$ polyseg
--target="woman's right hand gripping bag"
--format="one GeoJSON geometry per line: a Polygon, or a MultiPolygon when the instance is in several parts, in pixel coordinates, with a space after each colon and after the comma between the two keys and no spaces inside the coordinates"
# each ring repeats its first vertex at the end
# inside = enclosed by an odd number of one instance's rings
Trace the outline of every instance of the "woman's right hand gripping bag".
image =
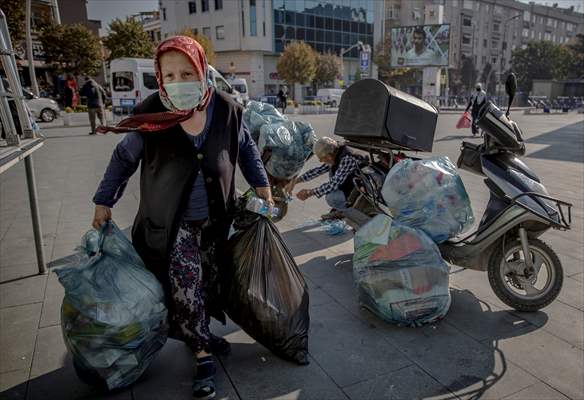
{"type": "Polygon", "coordinates": [[[227,315],[255,340],[281,358],[304,365],[308,363],[309,297],[306,282],[276,227],[268,218],[244,211],[243,217],[236,218],[236,230],[229,240],[229,245],[232,256],[231,270],[227,275],[227,292],[225,308],[227,315]]]}
{"type": "Polygon", "coordinates": [[[65,344],[72,355],[75,368],[80,379],[91,385],[110,390],[125,387],[136,381],[146,369],[166,341],[168,332],[167,315],[162,285],[146,268],[130,242],[113,222],[108,222],[100,231],[90,230],[83,237],[77,258],[55,272],[65,290],[61,313],[61,323],[65,344]]]}
{"type": "Polygon", "coordinates": [[[358,288],[360,304],[368,309],[385,321],[402,326],[419,326],[437,321],[445,316],[450,306],[448,265],[444,262],[435,243],[422,231],[402,224],[385,215],[378,215],[356,232],[354,242],[353,275],[358,288]]]}

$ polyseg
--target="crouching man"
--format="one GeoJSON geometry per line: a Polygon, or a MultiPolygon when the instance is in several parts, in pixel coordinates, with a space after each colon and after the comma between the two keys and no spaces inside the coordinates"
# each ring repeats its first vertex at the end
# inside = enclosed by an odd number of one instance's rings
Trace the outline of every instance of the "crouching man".
{"type": "Polygon", "coordinates": [[[329,181],[313,189],[302,189],[296,194],[297,198],[303,201],[313,196],[320,198],[324,196],[327,203],[332,208],[330,212],[320,217],[323,219],[339,219],[344,217],[343,212],[347,207],[347,200],[354,187],[353,179],[359,167],[360,156],[353,154],[348,147],[341,145],[333,139],[328,137],[323,137],[316,142],[314,146],[314,153],[318,158],[322,165],[309,170],[300,176],[291,181],[287,188],[290,194],[297,183],[310,181],[328,172],[330,178],[329,181]]]}

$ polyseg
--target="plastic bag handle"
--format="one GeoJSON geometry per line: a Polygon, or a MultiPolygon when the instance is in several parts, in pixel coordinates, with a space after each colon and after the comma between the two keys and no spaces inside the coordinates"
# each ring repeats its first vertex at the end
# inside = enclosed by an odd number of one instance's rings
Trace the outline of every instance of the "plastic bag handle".
{"type": "Polygon", "coordinates": [[[112,224],[111,220],[107,220],[100,228],[98,232],[99,232],[99,237],[98,246],[99,252],[102,252],[105,239],[106,235],[110,232],[111,232],[112,224]]]}

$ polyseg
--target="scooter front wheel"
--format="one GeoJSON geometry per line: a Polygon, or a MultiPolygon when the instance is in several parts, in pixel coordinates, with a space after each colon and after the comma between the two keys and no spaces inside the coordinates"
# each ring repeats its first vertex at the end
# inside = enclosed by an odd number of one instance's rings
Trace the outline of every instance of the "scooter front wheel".
{"type": "Polygon", "coordinates": [[[563,270],[557,254],[545,243],[538,239],[530,238],[529,243],[529,256],[532,261],[532,268],[528,267],[526,261],[527,257],[522,250],[521,241],[517,239],[502,246],[493,252],[489,261],[488,274],[490,285],[499,299],[509,306],[519,311],[531,312],[539,310],[554,301],[559,294],[563,283],[563,270]]]}

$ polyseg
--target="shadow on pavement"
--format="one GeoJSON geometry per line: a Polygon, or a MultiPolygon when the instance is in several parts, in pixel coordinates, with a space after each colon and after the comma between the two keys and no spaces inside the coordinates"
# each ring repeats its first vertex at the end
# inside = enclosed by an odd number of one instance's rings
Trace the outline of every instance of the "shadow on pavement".
{"type": "Polygon", "coordinates": [[[543,144],[549,146],[526,156],[530,158],[535,158],[564,161],[584,163],[584,122],[579,122],[548,132],[544,133],[529,139],[525,143],[543,144]]]}
{"type": "Polygon", "coordinates": [[[479,136],[474,136],[470,133],[466,135],[451,135],[435,140],[435,142],[440,142],[458,140],[477,139],[481,139],[481,137],[479,136]]]}
{"type": "Polygon", "coordinates": [[[283,232],[282,235],[284,241],[295,257],[301,256],[301,255],[325,249],[347,242],[353,239],[353,235],[348,227],[344,233],[337,235],[329,235],[321,229],[319,224],[313,224],[315,225],[301,226],[294,229],[283,232]]]}

